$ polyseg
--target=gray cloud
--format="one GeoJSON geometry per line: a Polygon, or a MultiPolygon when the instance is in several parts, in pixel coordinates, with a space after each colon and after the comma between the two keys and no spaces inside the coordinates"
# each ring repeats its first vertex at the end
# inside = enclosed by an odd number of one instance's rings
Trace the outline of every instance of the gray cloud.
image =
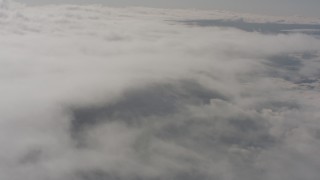
{"type": "Polygon", "coordinates": [[[289,33],[300,32],[313,35],[319,35],[320,33],[320,25],[318,24],[302,24],[296,23],[292,24],[280,22],[263,22],[265,23],[257,22],[246,22],[242,18],[234,20],[217,19],[187,20],[177,21],[188,25],[193,25],[207,27],[211,26],[222,27],[235,28],[250,32],[259,32],[268,34],[279,33],[289,33]]]}
{"type": "MultiPolygon", "coordinates": [[[[290,180],[301,179],[314,180],[318,178],[320,161],[318,153],[320,147],[319,100],[320,41],[317,37],[301,33],[283,34],[268,34],[231,29],[196,26],[191,27],[169,21],[173,16],[184,19],[182,11],[123,8],[118,9],[99,6],[54,6],[28,7],[11,5],[0,10],[0,50],[0,93],[1,97],[0,110],[0,141],[2,148],[0,155],[0,179],[13,180],[27,179],[78,180],[126,179],[130,180],[157,179],[206,179],[229,180],[235,179],[290,180]]],[[[197,17],[203,15],[199,10],[197,17]]]]}

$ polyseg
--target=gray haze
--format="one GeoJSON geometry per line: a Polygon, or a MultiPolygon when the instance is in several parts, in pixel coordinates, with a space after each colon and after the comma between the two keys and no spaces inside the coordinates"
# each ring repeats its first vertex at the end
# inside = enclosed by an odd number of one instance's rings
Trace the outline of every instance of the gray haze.
{"type": "Polygon", "coordinates": [[[264,14],[275,15],[294,15],[311,16],[320,18],[320,13],[318,10],[320,6],[320,0],[266,0],[203,0],[16,0],[19,2],[30,4],[53,4],[60,3],[64,4],[67,3],[84,4],[99,3],[112,6],[142,6],[168,8],[190,8],[213,9],[222,9],[243,12],[247,12],[264,14]]]}

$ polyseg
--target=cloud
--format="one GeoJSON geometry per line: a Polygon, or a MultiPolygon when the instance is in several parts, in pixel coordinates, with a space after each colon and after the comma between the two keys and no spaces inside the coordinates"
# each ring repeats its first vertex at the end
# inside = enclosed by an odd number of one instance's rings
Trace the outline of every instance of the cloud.
{"type": "MultiPolygon", "coordinates": [[[[2,149],[0,153],[0,179],[13,180],[26,179],[79,180],[113,179],[217,179],[221,180],[240,179],[276,179],[291,180],[300,179],[315,180],[319,175],[317,168],[320,164],[318,153],[320,146],[319,101],[319,52],[320,42],[318,37],[299,33],[285,34],[265,34],[228,28],[191,26],[172,21],[172,17],[184,18],[181,10],[159,10],[139,8],[112,8],[95,5],[78,6],[69,5],[30,7],[19,5],[11,5],[0,10],[0,64],[0,141],[2,149]]],[[[201,11],[194,14],[202,16],[201,11]]]]}

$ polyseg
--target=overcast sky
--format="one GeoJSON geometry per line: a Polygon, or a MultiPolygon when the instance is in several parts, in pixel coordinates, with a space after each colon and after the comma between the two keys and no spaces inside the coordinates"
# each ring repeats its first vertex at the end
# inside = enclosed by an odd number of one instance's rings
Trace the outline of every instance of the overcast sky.
{"type": "Polygon", "coordinates": [[[303,0],[305,1],[297,0],[233,0],[15,0],[28,4],[33,4],[60,3],[101,3],[112,6],[147,6],[154,7],[177,8],[189,8],[222,9],[243,12],[249,12],[266,14],[277,15],[298,15],[307,16],[320,17],[320,11],[318,11],[320,4],[320,0],[303,0]]]}

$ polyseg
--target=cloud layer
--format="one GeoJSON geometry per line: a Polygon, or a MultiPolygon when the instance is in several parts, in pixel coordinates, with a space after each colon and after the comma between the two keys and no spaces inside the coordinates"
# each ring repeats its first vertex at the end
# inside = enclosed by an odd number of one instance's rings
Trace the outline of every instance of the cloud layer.
{"type": "MultiPolygon", "coordinates": [[[[2,6],[0,10],[0,87],[0,141],[1,145],[0,160],[0,179],[13,180],[30,180],[87,180],[118,179],[134,180],[149,179],[175,179],[179,180],[212,179],[222,180],[249,179],[316,180],[319,176],[320,159],[319,154],[320,143],[319,82],[320,73],[319,38],[303,34],[264,34],[228,28],[187,26],[170,20],[184,18],[182,11],[135,8],[118,9],[99,6],[59,6],[25,7],[21,5],[2,6]]],[[[202,15],[200,11],[195,14],[195,19],[202,15]]]]}

